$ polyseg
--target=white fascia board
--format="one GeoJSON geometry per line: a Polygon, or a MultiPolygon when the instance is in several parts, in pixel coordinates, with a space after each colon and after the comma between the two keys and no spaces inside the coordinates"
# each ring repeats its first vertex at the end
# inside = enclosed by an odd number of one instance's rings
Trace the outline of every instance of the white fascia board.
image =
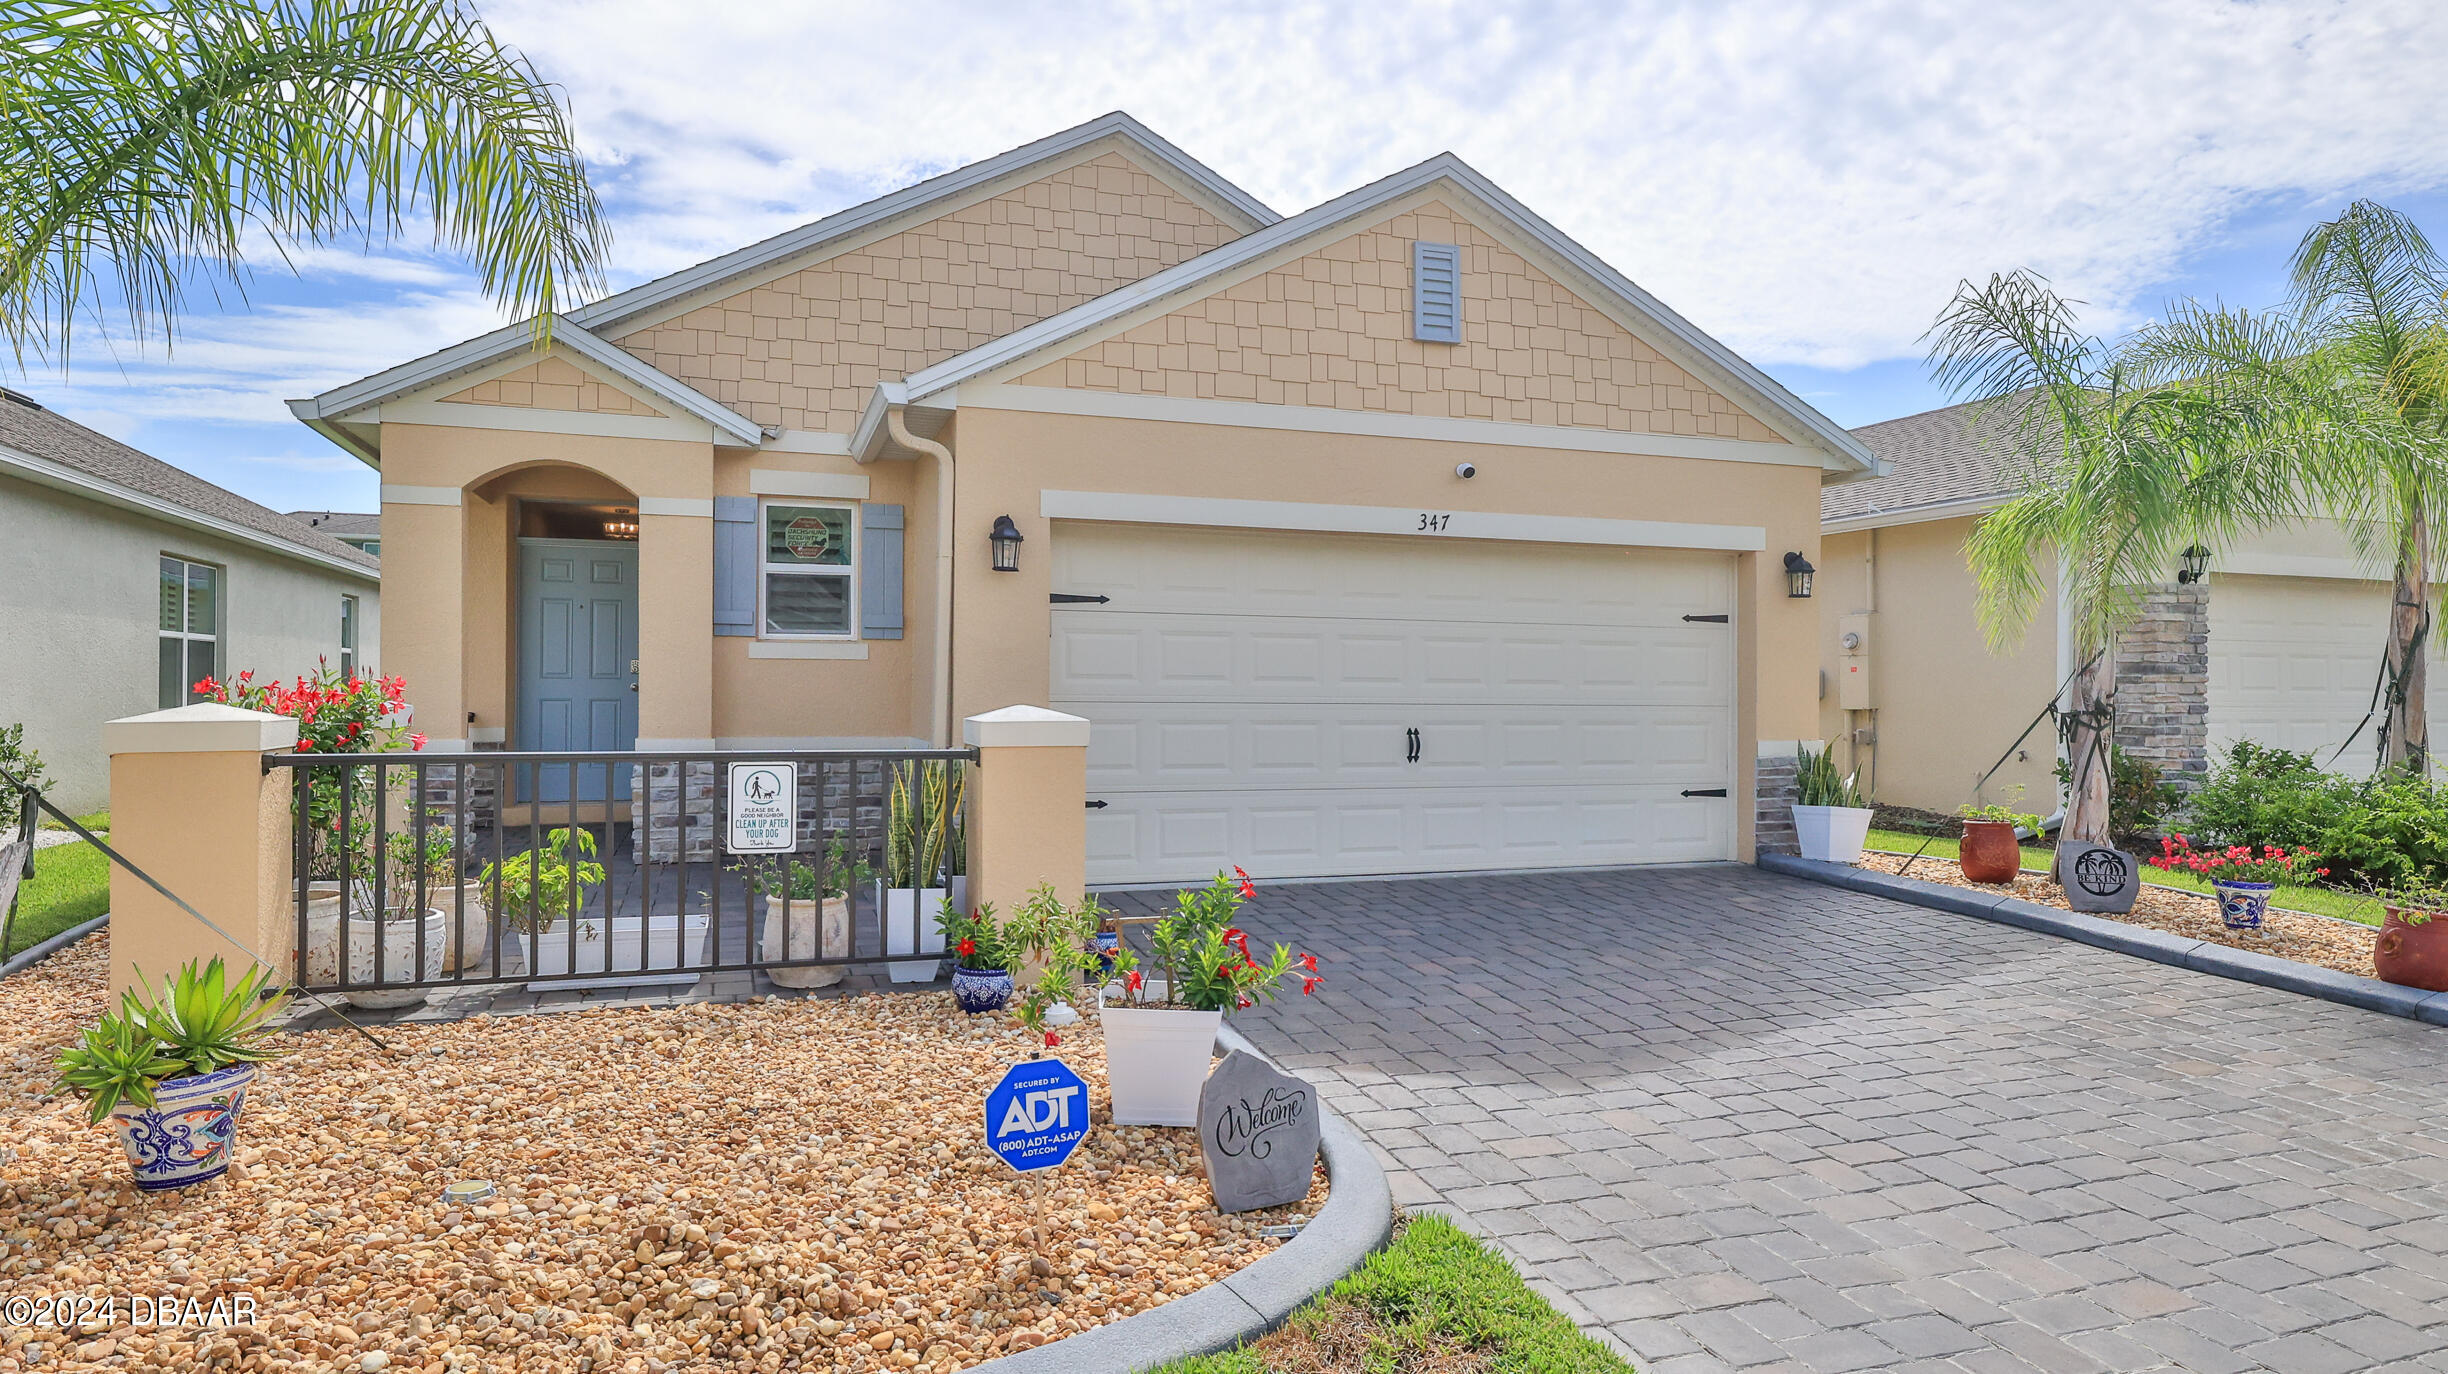
{"type": "Polygon", "coordinates": [[[262,531],[169,502],[48,459],[0,445],[0,470],[42,485],[165,522],[193,529],[368,582],[379,583],[381,573],[289,542],[262,531]]]}
{"type": "Polygon", "coordinates": [[[826,243],[914,213],[998,179],[1116,134],[1135,142],[1170,171],[1235,211],[1253,228],[1275,224],[1281,216],[1124,113],[1116,112],[842,211],[786,233],[577,308],[567,315],[583,326],[611,328],[628,319],[798,255],[822,248],[826,243]]]}
{"type": "Polygon", "coordinates": [[[1621,301],[1634,315],[1662,330],[1730,392],[1757,397],[1757,408],[1782,414],[1825,447],[1836,470],[1884,474],[1886,466],[1850,434],[1513,200],[1458,158],[1448,152],[1066,311],[909,375],[906,393],[915,404],[932,404],[965,381],[980,378],[1057,347],[1103,325],[1196,292],[1270,256],[1374,214],[1400,198],[1444,180],[1475,199],[1545,251],[1621,301]]]}
{"type": "MultiPolygon", "coordinates": [[[[402,398],[533,349],[533,330],[522,322],[307,400],[289,402],[292,412],[312,425],[316,420],[337,421],[372,406],[402,398]]],[[[609,343],[563,316],[553,324],[551,345],[567,349],[622,385],[666,402],[707,423],[745,447],[757,447],[763,442],[763,428],[694,388],[609,343]]]]}
{"type": "Polygon", "coordinates": [[[888,380],[879,382],[872,389],[849,439],[847,450],[859,463],[873,461],[880,455],[886,441],[888,412],[892,409],[907,404],[909,392],[906,382],[888,380]]]}
{"type": "Polygon", "coordinates": [[[292,414],[310,428],[369,466],[379,471],[381,466],[379,451],[368,446],[338,423],[321,418],[312,400],[293,399],[285,402],[292,414]]]}
{"type": "Polygon", "coordinates": [[[1126,493],[1045,490],[1041,494],[1040,513],[1044,518],[1308,532],[1413,536],[1424,540],[1469,539],[1752,552],[1766,549],[1764,527],[1457,510],[1424,511],[1416,507],[1382,507],[1126,493]]]}
{"type": "Polygon", "coordinates": [[[1980,515],[1998,509],[2013,499],[2013,493],[1991,493],[1983,495],[1822,520],[1822,534],[1837,534],[1980,515]]]}

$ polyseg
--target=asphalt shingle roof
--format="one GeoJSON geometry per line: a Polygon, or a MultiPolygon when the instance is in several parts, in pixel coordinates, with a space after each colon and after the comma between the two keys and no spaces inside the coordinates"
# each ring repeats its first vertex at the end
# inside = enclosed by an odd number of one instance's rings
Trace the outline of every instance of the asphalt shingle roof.
{"type": "Polygon", "coordinates": [[[0,389],[0,444],[32,457],[48,460],[161,502],[271,536],[309,552],[374,571],[380,568],[379,560],[283,514],[275,512],[75,422],[14,393],[0,389]]]}
{"type": "Polygon", "coordinates": [[[2011,418],[1993,411],[1975,421],[1978,403],[1967,403],[1855,428],[1850,432],[1875,455],[1891,464],[1889,475],[1830,485],[1821,491],[1823,521],[1852,518],[1986,496],[2011,494],[2018,489],[2015,461],[2005,443],[2011,432],[2011,418]]]}
{"type": "Polygon", "coordinates": [[[287,513],[289,518],[336,537],[377,537],[380,533],[380,515],[372,513],[301,510],[287,513]]]}

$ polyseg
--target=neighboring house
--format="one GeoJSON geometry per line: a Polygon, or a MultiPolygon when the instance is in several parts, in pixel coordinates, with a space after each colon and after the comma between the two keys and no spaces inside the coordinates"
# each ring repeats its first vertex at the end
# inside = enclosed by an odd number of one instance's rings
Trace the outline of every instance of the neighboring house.
{"type": "Polygon", "coordinates": [[[337,512],[332,511],[293,511],[289,516],[365,553],[380,557],[380,517],[378,513],[337,512]]]}
{"type": "MultiPolygon", "coordinates": [[[[2043,604],[2023,637],[2000,653],[1989,646],[1976,619],[1977,589],[1963,549],[1975,521],[2011,498],[2015,467],[2002,459],[2002,420],[1958,405],[1859,428],[1854,435],[1889,467],[1888,475],[1826,489],[1816,598],[1823,610],[1821,731],[1830,741],[1860,740],[1857,757],[1883,801],[1945,811],[1971,800],[1975,778],[2006,756],[1982,799],[2005,801],[2019,783],[2027,808],[2045,812],[2057,806],[2054,727],[2045,721],[2009,756],[2009,748],[2073,668],[2071,643],[2054,600],[2043,604]]],[[[2117,742],[2180,783],[2198,780],[2225,746],[2241,737],[2329,758],[2354,737],[2336,767],[2365,772],[2376,764],[2376,718],[2366,724],[2384,646],[2389,584],[2357,558],[2341,526],[2315,520],[2212,550],[2205,582],[2180,585],[2176,566],[2117,646],[2117,742]]],[[[2448,708],[2448,671],[2434,659],[2429,696],[2435,720],[2448,708]]]]}
{"type": "Polygon", "coordinates": [[[1815,606],[1788,599],[1784,554],[1817,552],[1819,487],[1875,466],[1850,436],[1447,154],[1286,219],[1118,113],[558,316],[544,357],[522,323],[292,405],[302,419],[383,472],[384,579],[418,599],[384,646],[439,748],[578,750],[906,746],[957,742],[964,716],[1023,702],[1091,718],[1089,877],[1099,882],[1190,880],[1234,862],[1276,876],[1748,858],[1754,844],[1754,758],[1767,754],[1771,784],[1813,727],[1815,606]],[[996,572],[991,531],[1018,533],[1015,570],[996,572]]]}
{"type": "Polygon", "coordinates": [[[100,750],[103,721],[188,703],[196,680],[247,670],[285,677],[312,671],[320,660],[372,668],[379,623],[378,561],[347,545],[67,419],[12,391],[0,395],[0,719],[27,725],[27,742],[42,754],[62,809],[89,810],[105,804],[109,763],[100,750]]]}

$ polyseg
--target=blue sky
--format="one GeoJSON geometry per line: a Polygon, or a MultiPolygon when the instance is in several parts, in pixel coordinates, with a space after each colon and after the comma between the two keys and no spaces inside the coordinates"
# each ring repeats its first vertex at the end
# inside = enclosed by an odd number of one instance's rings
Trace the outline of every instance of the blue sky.
{"type": "MultiPolygon", "coordinates": [[[[498,30],[565,91],[614,228],[614,286],[652,277],[1119,107],[1287,214],[1448,148],[1843,424],[1857,425],[1945,403],[1923,380],[1917,340],[1959,278],[2027,266],[2051,275],[2111,334],[2186,293],[2262,305],[2282,294],[2285,255],[2305,227],[2360,195],[2387,200],[2448,237],[2448,28],[2422,0],[2335,3],[2085,0],[2029,5],[1751,0],[1746,3],[1333,4],[1251,0],[1092,0],[1053,7],[907,0],[812,5],[648,0],[478,0],[498,30]]],[[[373,509],[374,474],[289,418],[282,404],[493,327],[501,319],[460,266],[412,241],[263,261],[243,300],[200,286],[170,352],[82,334],[72,365],[8,379],[62,411],[270,506],[373,509]]]]}

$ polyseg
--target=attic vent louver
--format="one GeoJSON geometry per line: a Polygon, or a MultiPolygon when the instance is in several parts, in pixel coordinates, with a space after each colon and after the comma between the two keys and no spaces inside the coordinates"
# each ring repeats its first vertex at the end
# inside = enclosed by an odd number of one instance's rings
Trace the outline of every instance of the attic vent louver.
{"type": "Polygon", "coordinates": [[[1413,244],[1413,337],[1422,342],[1460,343],[1459,254],[1457,245],[1420,241],[1413,244]]]}

